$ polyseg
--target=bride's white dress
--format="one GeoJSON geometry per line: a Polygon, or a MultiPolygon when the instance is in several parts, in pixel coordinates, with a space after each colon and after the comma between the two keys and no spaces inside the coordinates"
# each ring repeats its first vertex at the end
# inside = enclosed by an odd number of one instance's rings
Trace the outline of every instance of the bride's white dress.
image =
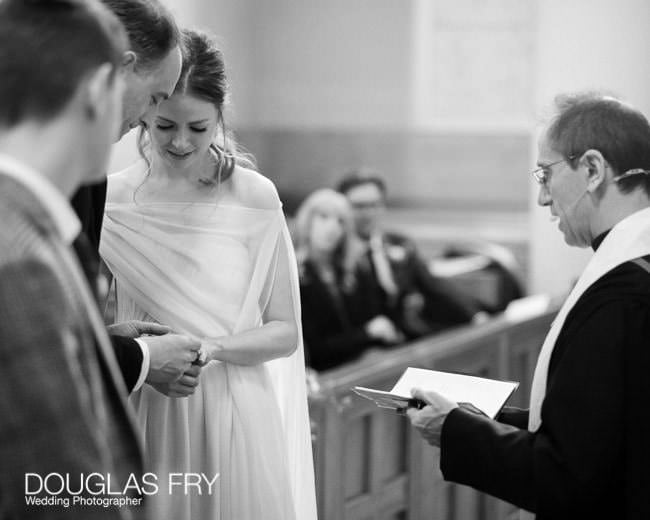
{"type": "MultiPolygon", "coordinates": [[[[314,520],[316,514],[313,468],[305,383],[302,339],[293,355],[251,367],[213,361],[203,369],[196,393],[188,398],[168,398],[147,385],[131,396],[142,431],[145,454],[145,469],[158,477],[159,492],[145,499],[152,520],[314,520]],[[170,473],[204,474],[210,482],[218,474],[210,495],[205,479],[201,490],[176,486],[170,490],[168,485],[170,473]]],[[[110,176],[104,228],[102,233],[101,254],[116,279],[117,321],[136,319],[155,321],[171,326],[174,330],[197,337],[220,337],[259,327],[274,284],[290,284],[296,322],[300,324],[299,292],[295,258],[279,199],[275,208],[262,208],[206,203],[165,202],[141,203],[133,200],[133,174],[122,173],[110,176]],[[288,266],[289,277],[278,275],[288,266]]],[[[183,477],[171,476],[177,483],[183,477]]]]}

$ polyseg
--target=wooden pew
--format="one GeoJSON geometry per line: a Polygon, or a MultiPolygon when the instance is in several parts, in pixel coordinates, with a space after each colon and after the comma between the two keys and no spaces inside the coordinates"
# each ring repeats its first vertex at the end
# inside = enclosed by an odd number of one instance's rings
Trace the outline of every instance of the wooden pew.
{"type": "Polygon", "coordinates": [[[410,426],[407,418],[376,408],[374,404],[351,393],[351,387],[356,385],[389,390],[407,366],[462,372],[501,379],[516,380],[522,383],[508,404],[526,407],[538,351],[557,309],[515,322],[502,317],[477,327],[464,327],[394,349],[372,352],[356,362],[319,374],[320,392],[310,398],[310,412],[313,428],[317,494],[320,520],[482,520],[517,518],[516,507],[467,487],[445,482],[440,474],[438,462],[439,451],[425,443],[410,426]]]}

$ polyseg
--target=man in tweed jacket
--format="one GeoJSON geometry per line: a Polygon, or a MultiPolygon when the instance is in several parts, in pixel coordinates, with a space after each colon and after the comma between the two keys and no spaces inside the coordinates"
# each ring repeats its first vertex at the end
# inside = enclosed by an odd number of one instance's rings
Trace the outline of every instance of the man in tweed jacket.
{"type": "Polygon", "coordinates": [[[89,498],[111,479],[110,489],[121,495],[131,475],[141,479],[141,459],[135,427],[126,402],[126,393],[103,322],[70,244],[79,231],[79,223],[67,200],[80,183],[99,179],[104,171],[111,143],[118,130],[123,82],[120,59],[126,47],[126,35],[116,18],[95,0],[3,0],[0,4],[0,138],[0,519],[73,518],[138,518],[144,515],[137,496],[124,506],[66,506],[61,500],[81,490],[81,497],[89,498]],[[28,504],[28,497],[51,500],[49,505],[28,504]],[[91,472],[99,475],[88,481],[91,472]]]}

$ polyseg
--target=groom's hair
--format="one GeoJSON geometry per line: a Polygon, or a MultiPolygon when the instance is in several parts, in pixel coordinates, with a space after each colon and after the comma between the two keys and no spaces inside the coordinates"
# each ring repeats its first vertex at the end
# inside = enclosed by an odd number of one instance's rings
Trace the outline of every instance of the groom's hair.
{"type": "Polygon", "coordinates": [[[181,37],[179,29],[170,11],[158,0],[100,0],[120,20],[126,31],[129,41],[129,49],[137,55],[136,68],[137,72],[148,72],[157,66],[159,62],[167,56],[171,50],[180,44],[181,37]]]}
{"type": "Polygon", "coordinates": [[[91,72],[104,64],[112,64],[114,72],[119,68],[127,45],[127,39],[123,27],[116,17],[97,0],[0,0],[0,126],[9,128],[26,120],[47,121],[57,116],[73,98],[80,84],[91,72]]]}

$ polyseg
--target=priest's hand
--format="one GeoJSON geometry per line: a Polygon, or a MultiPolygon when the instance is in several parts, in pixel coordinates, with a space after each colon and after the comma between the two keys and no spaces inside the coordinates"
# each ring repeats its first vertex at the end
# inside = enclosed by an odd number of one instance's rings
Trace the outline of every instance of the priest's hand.
{"type": "Polygon", "coordinates": [[[441,439],[441,433],[444,422],[449,412],[458,407],[458,404],[433,391],[426,391],[416,388],[412,390],[413,398],[424,402],[427,405],[420,409],[413,407],[409,407],[406,412],[412,424],[416,429],[428,443],[439,448],[441,439]]]}

